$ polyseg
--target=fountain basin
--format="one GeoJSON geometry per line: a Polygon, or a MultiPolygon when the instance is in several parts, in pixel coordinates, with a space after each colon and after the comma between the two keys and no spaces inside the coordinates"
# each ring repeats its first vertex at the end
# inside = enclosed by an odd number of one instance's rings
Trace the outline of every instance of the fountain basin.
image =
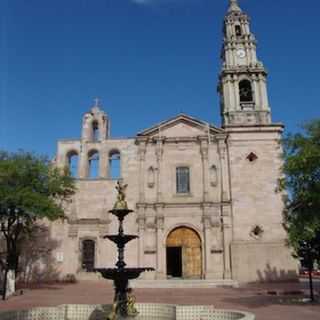
{"type": "Polygon", "coordinates": [[[103,237],[104,239],[106,238],[110,240],[121,247],[124,247],[125,244],[134,239],[136,239],[139,237],[136,235],[128,235],[121,234],[117,235],[107,235],[103,237]]]}
{"type": "Polygon", "coordinates": [[[100,272],[103,278],[108,279],[119,281],[121,280],[126,281],[138,278],[142,272],[148,271],[152,271],[155,269],[151,268],[125,268],[121,269],[115,268],[95,268],[94,271],[96,272],[100,272]]]}
{"type": "MultiPolygon", "coordinates": [[[[134,318],[120,318],[119,320],[177,320],[254,320],[255,316],[250,313],[240,311],[215,309],[214,307],[205,305],[174,305],[166,304],[144,303],[138,303],[135,305],[139,312],[138,316],[134,318]]],[[[0,320],[106,320],[107,316],[111,311],[112,305],[92,305],[76,304],[74,305],[62,305],[55,307],[42,307],[25,310],[18,310],[4,311],[0,312],[0,320]]]]}

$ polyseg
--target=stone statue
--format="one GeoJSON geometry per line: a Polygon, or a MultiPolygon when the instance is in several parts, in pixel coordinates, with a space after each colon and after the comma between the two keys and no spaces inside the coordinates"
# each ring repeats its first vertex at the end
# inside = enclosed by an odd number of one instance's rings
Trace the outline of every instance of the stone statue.
{"type": "Polygon", "coordinates": [[[126,195],[125,196],[125,191],[128,185],[126,183],[124,186],[120,180],[117,181],[116,190],[118,191],[117,200],[115,204],[113,209],[128,209],[127,203],[125,199],[126,195]]]}
{"type": "Polygon", "coordinates": [[[136,299],[134,295],[132,293],[132,289],[130,288],[128,288],[127,293],[127,312],[129,317],[134,317],[138,315],[139,313],[135,306],[136,299]]]}

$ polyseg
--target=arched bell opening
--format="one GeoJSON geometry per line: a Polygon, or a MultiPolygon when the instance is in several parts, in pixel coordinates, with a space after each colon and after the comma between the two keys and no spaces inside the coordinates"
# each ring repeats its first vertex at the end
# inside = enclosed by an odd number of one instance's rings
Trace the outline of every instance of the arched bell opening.
{"type": "Polygon", "coordinates": [[[88,154],[88,178],[91,179],[96,179],[100,177],[99,168],[100,164],[99,163],[100,161],[99,156],[99,152],[96,150],[91,150],[88,154]]]}
{"type": "Polygon", "coordinates": [[[100,139],[100,133],[98,121],[94,120],[92,123],[92,141],[95,142],[99,141],[100,139]]]}
{"type": "Polygon", "coordinates": [[[196,231],[188,227],[178,227],[171,231],[167,238],[166,243],[166,252],[167,270],[167,274],[168,278],[201,279],[202,271],[202,260],[201,239],[196,231]]]}
{"type": "Polygon", "coordinates": [[[67,164],[68,169],[71,176],[75,178],[79,177],[78,176],[78,171],[79,155],[77,151],[73,150],[72,150],[68,152],[66,156],[67,164]]]}

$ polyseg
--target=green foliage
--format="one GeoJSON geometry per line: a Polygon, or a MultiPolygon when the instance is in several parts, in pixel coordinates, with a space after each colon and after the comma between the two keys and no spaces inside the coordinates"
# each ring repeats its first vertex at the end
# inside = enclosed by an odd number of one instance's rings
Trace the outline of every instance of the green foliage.
{"type": "Polygon", "coordinates": [[[46,218],[53,220],[64,216],[63,206],[63,202],[69,199],[75,190],[73,178],[66,172],[61,173],[59,169],[53,166],[47,158],[35,156],[34,154],[24,152],[12,153],[2,152],[0,154],[0,217],[19,215],[31,215],[35,218],[46,218]]]}
{"type": "MultiPolygon", "coordinates": [[[[6,243],[5,254],[2,264],[6,270],[13,269],[17,272],[22,248],[23,239],[26,239],[26,235],[31,234],[35,223],[38,219],[46,218],[49,220],[53,220],[64,217],[64,211],[63,206],[65,201],[69,199],[75,191],[74,181],[68,172],[63,172],[54,166],[50,162],[47,158],[34,155],[34,154],[21,151],[17,153],[10,153],[2,151],[0,153],[0,223],[1,231],[6,243]]],[[[5,289],[3,295],[5,298],[5,289]]]]}
{"type": "Polygon", "coordinates": [[[304,132],[293,135],[288,135],[284,142],[284,149],[285,161],[284,170],[285,178],[283,182],[288,191],[289,196],[286,215],[285,213],[285,224],[287,228],[290,242],[296,250],[297,254],[301,253],[301,247],[306,246],[306,244],[314,246],[316,256],[320,257],[320,245],[316,239],[319,239],[320,231],[320,118],[304,125],[304,132]]]}

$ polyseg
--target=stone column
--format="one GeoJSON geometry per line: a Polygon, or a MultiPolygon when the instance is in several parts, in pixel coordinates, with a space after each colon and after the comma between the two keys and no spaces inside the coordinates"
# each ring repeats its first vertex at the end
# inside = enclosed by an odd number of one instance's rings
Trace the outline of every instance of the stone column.
{"type": "Polygon", "coordinates": [[[239,110],[240,110],[240,103],[239,90],[238,79],[237,75],[233,75],[232,82],[234,98],[235,105],[234,106],[234,111],[239,110]]]}
{"type": "Polygon", "coordinates": [[[83,141],[82,139],[81,141],[79,159],[79,166],[78,170],[79,178],[87,178],[88,174],[88,157],[86,145],[83,141]]]}
{"type": "Polygon", "coordinates": [[[262,105],[261,107],[260,90],[257,80],[257,79],[255,75],[252,75],[252,84],[254,93],[254,97],[255,107],[257,109],[261,109],[262,105]]]}
{"type": "Polygon", "coordinates": [[[225,205],[227,206],[222,206],[222,210],[223,230],[223,235],[224,267],[224,279],[230,279],[232,278],[231,267],[231,254],[230,247],[232,239],[232,232],[231,213],[231,209],[230,205],[225,205]]]}
{"type": "Polygon", "coordinates": [[[230,192],[229,175],[229,171],[227,155],[226,136],[224,135],[217,135],[216,138],[218,142],[218,150],[220,157],[221,178],[221,202],[229,201],[230,199],[230,192]]]}
{"type": "Polygon", "coordinates": [[[225,81],[227,88],[225,95],[224,93],[225,101],[225,108],[229,109],[229,111],[234,111],[235,109],[235,103],[233,85],[232,80],[230,75],[227,75],[224,81],[225,81]]]}
{"type": "Polygon", "coordinates": [[[139,235],[138,242],[138,263],[139,267],[143,267],[144,265],[144,246],[145,236],[144,238],[145,230],[145,224],[146,220],[145,215],[145,208],[142,206],[138,206],[137,210],[137,214],[138,234],[139,235]]]}
{"type": "Polygon", "coordinates": [[[161,175],[161,166],[163,151],[163,140],[159,137],[157,141],[156,149],[155,152],[156,152],[157,166],[158,170],[157,171],[157,203],[162,202],[162,189],[161,184],[162,186],[161,175]]]}
{"type": "Polygon", "coordinates": [[[139,143],[138,147],[139,161],[139,202],[141,203],[145,202],[145,165],[146,145],[146,140],[140,140],[139,143]]]}
{"type": "Polygon", "coordinates": [[[203,260],[204,260],[204,275],[206,279],[219,279],[220,275],[219,270],[216,270],[217,265],[214,263],[214,259],[213,254],[220,254],[217,249],[219,250],[217,240],[215,236],[215,229],[221,228],[219,213],[215,207],[211,207],[205,205],[203,209],[204,210],[203,217],[204,239],[204,252],[205,256],[203,260]]]}
{"type": "Polygon", "coordinates": [[[203,201],[205,202],[209,201],[209,173],[208,154],[208,137],[200,137],[200,150],[202,159],[203,187],[203,201]]]}
{"type": "Polygon", "coordinates": [[[261,73],[259,76],[260,89],[261,91],[262,106],[262,110],[269,110],[269,106],[267,90],[266,83],[266,79],[261,73]]]}
{"type": "Polygon", "coordinates": [[[65,255],[63,258],[64,272],[69,273],[74,273],[74,274],[82,270],[81,261],[81,253],[80,249],[79,244],[78,226],[76,221],[75,221],[71,224],[69,224],[68,233],[68,238],[66,244],[66,248],[64,251],[65,255]],[[65,256],[68,255],[68,257],[65,256]]]}
{"type": "MultiPolygon", "coordinates": [[[[109,167],[108,150],[105,150],[105,148],[100,148],[99,153],[99,176],[102,178],[107,178],[109,175],[109,167]]],[[[102,147],[103,146],[103,142],[101,142],[102,147]]]]}
{"type": "Polygon", "coordinates": [[[204,204],[203,211],[203,219],[204,241],[204,256],[203,260],[204,266],[203,275],[205,279],[212,279],[213,277],[213,267],[211,259],[211,254],[212,236],[211,229],[212,229],[210,213],[209,210],[211,209],[205,205],[204,204]]]}
{"type": "Polygon", "coordinates": [[[158,204],[157,206],[156,204],[156,218],[157,238],[157,242],[156,247],[157,255],[156,260],[157,258],[157,263],[156,278],[159,279],[166,279],[165,260],[166,250],[165,246],[164,231],[164,216],[163,211],[164,209],[162,204],[158,204]]]}

